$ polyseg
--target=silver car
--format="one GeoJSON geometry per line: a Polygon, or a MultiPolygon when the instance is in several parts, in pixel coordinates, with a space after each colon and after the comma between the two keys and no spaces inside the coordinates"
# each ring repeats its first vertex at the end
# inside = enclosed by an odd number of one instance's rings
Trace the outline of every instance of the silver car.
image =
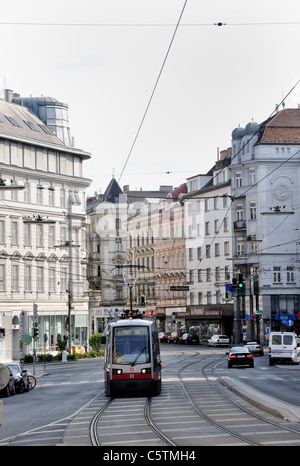
{"type": "Polygon", "coordinates": [[[208,341],[208,346],[215,346],[213,347],[220,346],[229,346],[230,344],[230,340],[228,336],[224,335],[213,335],[208,341]]]}
{"type": "Polygon", "coordinates": [[[262,356],[264,355],[264,351],[262,346],[258,343],[255,341],[250,341],[252,342],[248,342],[243,346],[246,346],[250,351],[253,355],[258,355],[262,356]]]}

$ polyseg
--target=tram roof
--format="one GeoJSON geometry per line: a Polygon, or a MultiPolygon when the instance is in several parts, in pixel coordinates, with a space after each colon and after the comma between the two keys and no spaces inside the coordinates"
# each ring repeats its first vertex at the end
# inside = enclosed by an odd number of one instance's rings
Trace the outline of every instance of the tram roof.
{"type": "Polygon", "coordinates": [[[119,319],[115,321],[110,322],[109,325],[112,326],[150,326],[156,323],[153,319],[148,319],[146,318],[140,319],[134,318],[136,319],[119,319]]]}

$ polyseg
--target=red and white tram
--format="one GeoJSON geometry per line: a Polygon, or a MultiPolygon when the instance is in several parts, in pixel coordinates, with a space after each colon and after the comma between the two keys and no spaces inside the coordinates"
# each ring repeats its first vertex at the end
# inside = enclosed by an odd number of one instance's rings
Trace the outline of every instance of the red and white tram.
{"type": "Polygon", "coordinates": [[[153,395],[159,394],[161,390],[161,367],[160,352],[157,327],[155,319],[145,317],[138,311],[126,311],[119,320],[110,322],[108,326],[106,335],[103,340],[105,343],[105,360],[104,369],[105,391],[107,395],[113,396],[117,393],[123,393],[131,391],[138,392],[142,391],[151,393],[153,395]]]}

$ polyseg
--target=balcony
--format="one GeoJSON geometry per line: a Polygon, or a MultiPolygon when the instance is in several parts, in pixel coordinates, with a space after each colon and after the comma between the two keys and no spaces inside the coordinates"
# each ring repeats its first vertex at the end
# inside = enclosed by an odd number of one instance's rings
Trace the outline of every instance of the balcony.
{"type": "Polygon", "coordinates": [[[241,230],[245,230],[246,228],[246,221],[244,220],[240,220],[238,221],[234,221],[234,230],[236,231],[241,230]]]}

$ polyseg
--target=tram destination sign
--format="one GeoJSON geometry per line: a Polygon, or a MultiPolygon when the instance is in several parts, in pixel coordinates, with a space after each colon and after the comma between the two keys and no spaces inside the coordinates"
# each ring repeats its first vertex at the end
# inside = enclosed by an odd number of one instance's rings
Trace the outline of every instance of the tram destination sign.
{"type": "Polygon", "coordinates": [[[170,286],[170,291],[189,291],[189,286],[187,285],[179,285],[175,286],[170,286]]]}

